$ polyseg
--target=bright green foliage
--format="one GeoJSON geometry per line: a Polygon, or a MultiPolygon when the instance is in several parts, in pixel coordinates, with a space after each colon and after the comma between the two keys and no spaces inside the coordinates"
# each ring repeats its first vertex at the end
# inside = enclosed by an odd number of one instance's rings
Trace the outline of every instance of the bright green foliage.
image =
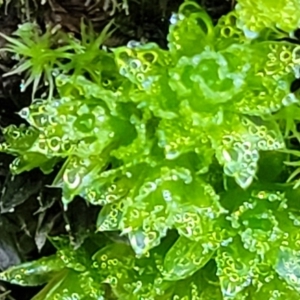
{"type": "MultiPolygon", "coordinates": [[[[65,208],[77,194],[92,204],[103,206],[97,221],[97,231],[119,231],[129,239],[130,244],[106,244],[86,254],[61,254],[66,245],[57,246],[64,270],[52,280],[59,280],[77,289],[81,279],[92,284],[81,292],[73,290],[80,299],[101,299],[83,293],[95,293],[95,284],[101,296],[105,291],[103,284],[110,286],[112,294],[118,299],[200,300],[209,299],[299,299],[299,271],[297,266],[300,250],[298,189],[293,190],[285,183],[289,175],[291,180],[300,173],[298,168],[292,173],[292,167],[299,167],[299,162],[293,160],[300,152],[290,149],[289,137],[299,137],[297,129],[299,99],[297,93],[290,93],[290,85],[299,74],[299,46],[285,41],[276,41],[277,33],[275,28],[266,25],[258,38],[249,39],[240,26],[242,1],[236,10],[221,18],[215,28],[208,15],[195,2],[186,1],[172,18],[168,37],[169,50],[162,50],[154,43],[143,44],[132,42],[111,52],[98,49],[105,35],[95,36],[83,27],[83,42],[70,40],[74,51],[66,53],[73,59],[65,61],[58,60],[62,73],[56,79],[57,97],[42,101],[37,100],[19,113],[30,125],[18,127],[11,126],[3,130],[6,142],[1,145],[1,150],[18,156],[10,167],[15,174],[37,167],[49,173],[58,161],[65,162],[52,185],[63,189],[63,200],[65,208]],[[171,238],[174,229],[180,237],[171,238]]],[[[55,299],[52,281],[37,299],[55,299]]],[[[4,275],[9,282],[17,269],[10,269],[4,275]]],[[[71,287],[64,299],[70,297],[71,287]]]]}
{"type": "Polygon", "coordinates": [[[164,269],[163,273],[165,278],[172,281],[177,280],[183,279],[194,273],[203,267],[211,258],[219,245],[218,241],[213,241],[216,243],[204,243],[201,241],[193,241],[181,235],[177,240],[172,247],[165,257],[164,262],[164,269]]]}
{"type": "Polygon", "coordinates": [[[181,299],[190,299],[209,300],[212,295],[218,299],[222,299],[220,288],[212,283],[217,279],[214,274],[216,269],[214,264],[209,264],[189,278],[175,282],[165,280],[162,275],[164,254],[175,238],[170,237],[159,246],[140,259],[136,258],[130,246],[123,244],[112,244],[103,241],[105,237],[101,236],[92,239],[100,241],[103,247],[91,256],[89,252],[95,249],[95,245],[89,239],[82,247],[75,251],[70,249],[65,243],[60,244],[56,255],[48,259],[48,264],[40,261],[24,264],[2,273],[0,278],[4,280],[12,280],[15,284],[28,285],[34,285],[48,282],[41,292],[33,298],[33,300],[44,299],[50,300],[85,299],[119,299],[129,300],[146,299],[176,300],[181,299]],[[41,273],[42,262],[44,267],[42,275],[48,275],[51,280],[43,280],[35,278],[41,273]],[[61,270],[57,270],[52,266],[53,262],[60,261],[61,270]],[[89,262],[89,269],[85,268],[89,262]]]}
{"type": "Polygon", "coordinates": [[[278,295],[282,294],[278,299],[282,299],[282,295],[298,295],[293,291],[288,292],[290,286],[297,291],[297,284],[288,282],[288,287],[284,288],[280,289],[276,286],[275,281],[278,275],[282,276],[277,267],[281,254],[282,249],[286,247],[291,251],[299,252],[298,238],[299,234],[298,224],[294,219],[294,215],[288,211],[289,202],[296,201],[289,190],[282,190],[278,186],[276,193],[274,185],[271,190],[251,190],[245,192],[233,190],[224,194],[223,203],[232,213],[227,218],[236,234],[226,246],[219,249],[216,258],[218,266],[218,273],[223,293],[223,295],[227,295],[229,299],[235,299],[240,295],[247,295],[247,293],[253,293],[254,288],[258,295],[262,294],[261,285],[263,282],[274,285],[273,291],[278,290],[278,295]],[[238,192],[240,199],[233,204],[232,200],[238,192]],[[278,272],[277,276],[272,267],[278,272]]]}
{"type": "MultiPolygon", "coordinates": [[[[81,40],[77,40],[69,37],[68,42],[72,43],[72,52],[69,57],[69,63],[64,64],[62,68],[63,72],[72,73],[75,78],[81,74],[85,74],[90,77],[94,82],[99,83],[101,82],[101,74],[100,70],[104,64],[111,65],[112,70],[114,67],[114,65],[109,63],[111,59],[106,53],[106,52],[99,49],[105,40],[112,32],[108,33],[109,28],[112,26],[110,22],[103,30],[100,35],[96,34],[92,28],[92,25],[87,26],[82,20],[81,25],[81,40]],[[102,52],[102,55],[99,55],[99,52],[102,52]]],[[[107,72],[112,71],[108,69],[107,72]]]]}
{"type": "Polygon", "coordinates": [[[300,24],[300,4],[298,0],[279,0],[275,2],[271,0],[259,0],[255,1],[249,0],[239,0],[236,8],[238,19],[238,27],[242,29],[247,37],[252,38],[254,37],[262,31],[269,28],[280,31],[281,30],[287,33],[292,33],[300,24]]]}
{"type": "Polygon", "coordinates": [[[0,51],[7,51],[12,53],[19,62],[16,68],[6,74],[6,76],[26,72],[26,79],[22,85],[20,90],[24,91],[29,85],[33,83],[33,90],[32,94],[34,95],[39,86],[41,79],[44,78],[44,82],[49,86],[49,98],[51,99],[53,95],[54,85],[53,73],[55,72],[55,69],[61,65],[60,60],[63,59],[68,59],[70,56],[67,51],[72,49],[71,45],[61,46],[53,50],[53,45],[58,42],[61,37],[61,33],[52,33],[49,28],[45,34],[41,35],[39,28],[36,24],[30,23],[24,23],[19,28],[14,34],[17,38],[9,37],[1,33],[0,36],[6,39],[9,44],[0,51]]]}
{"type": "Polygon", "coordinates": [[[35,262],[29,263],[14,267],[0,275],[1,280],[9,281],[15,284],[24,285],[39,285],[47,283],[43,290],[34,297],[33,300],[84,299],[90,300],[95,299],[104,299],[105,290],[101,280],[100,275],[91,268],[92,263],[91,256],[95,250],[95,244],[89,240],[85,242],[85,247],[80,249],[74,250],[68,246],[68,238],[63,238],[55,237],[52,242],[57,247],[57,254],[47,258],[43,258],[35,262]]]}
{"type": "Polygon", "coordinates": [[[47,28],[47,30],[43,35],[37,24],[27,23],[20,25],[18,30],[14,34],[15,37],[9,37],[1,33],[0,35],[7,40],[8,45],[0,51],[7,51],[12,53],[15,59],[19,61],[13,70],[4,75],[8,76],[25,72],[25,79],[21,86],[21,91],[25,91],[30,84],[33,84],[32,96],[34,96],[39,87],[41,79],[44,79],[44,84],[49,86],[49,90],[48,99],[52,99],[55,86],[54,77],[61,73],[74,73],[75,77],[82,74],[88,74],[95,82],[99,83],[99,73],[98,69],[104,64],[109,64],[110,59],[106,57],[106,52],[102,51],[102,55],[99,55],[99,48],[105,40],[112,32],[108,33],[111,23],[107,25],[99,36],[95,33],[90,25],[86,26],[82,20],[81,27],[81,39],[80,41],[55,29],[47,28]]]}
{"type": "Polygon", "coordinates": [[[61,272],[64,266],[62,264],[61,260],[55,255],[53,256],[45,257],[38,260],[34,262],[29,262],[22,265],[11,267],[8,273],[2,273],[0,277],[2,281],[3,280],[9,281],[13,284],[34,286],[43,284],[52,279],[55,274],[61,272]]]}

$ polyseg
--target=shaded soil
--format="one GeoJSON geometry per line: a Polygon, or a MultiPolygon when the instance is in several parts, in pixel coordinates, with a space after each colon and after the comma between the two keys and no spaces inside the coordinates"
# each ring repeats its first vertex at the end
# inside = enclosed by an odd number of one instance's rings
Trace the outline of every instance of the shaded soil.
{"type": "MultiPolygon", "coordinates": [[[[53,254],[54,250],[45,236],[66,233],[70,234],[70,240],[76,248],[81,244],[87,234],[94,230],[94,226],[100,207],[90,207],[79,197],[72,202],[67,212],[63,211],[60,199],[60,191],[56,189],[47,187],[55,177],[55,173],[48,175],[43,175],[38,169],[14,177],[9,170],[9,165],[13,158],[8,155],[0,153],[0,271],[18,263],[33,260],[45,255],[53,254]]],[[[63,30],[79,35],[80,22],[82,18],[92,23],[95,30],[100,32],[109,21],[114,18],[117,29],[114,34],[105,44],[110,47],[125,45],[129,40],[148,41],[155,42],[163,48],[167,47],[166,35],[168,31],[169,19],[172,13],[177,11],[183,0],[128,0],[129,4],[128,10],[113,6],[114,0],[49,0],[42,6],[40,0],[27,1],[28,6],[23,6],[21,0],[10,0],[8,5],[0,7],[0,32],[9,35],[17,29],[17,25],[29,20],[36,21],[43,30],[47,25],[60,26],[63,30]]],[[[31,93],[30,88],[23,93],[20,92],[21,77],[16,76],[4,77],[3,75],[12,68],[15,63],[5,52],[0,52],[0,128],[6,127],[11,124],[20,124],[23,120],[16,114],[21,108],[30,105],[31,93]]],[[[23,300],[30,299],[40,289],[15,286],[0,281],[0,300],[8,299],[23,300]]],[[[232,9],[234,2],[223,0],[203,0],[198,2],[205,8],[215,21],[221,16],[232,9]]],[[[0,38],[0,49],[4,46],[5,42],[3,38],[0,38]]],[[[3,138],[0,130],[0,143],[3,138]]]]}

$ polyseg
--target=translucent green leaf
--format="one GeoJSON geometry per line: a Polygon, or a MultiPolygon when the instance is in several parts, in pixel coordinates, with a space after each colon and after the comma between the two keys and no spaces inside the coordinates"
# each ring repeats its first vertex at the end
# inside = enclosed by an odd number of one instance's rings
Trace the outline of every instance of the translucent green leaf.
{"type": "Polygon", "coordinates": [[[98,216],[97,223],[97,227],[99,231],[114,231],[120,229],[120,223],[123,216],[122,208],[124,207],[124,203],[120,202],[116,202],[118,203],[107,204],[100,212],[98,216]]]}
{"type": "Polygon", "coordinates": [[[179,60],[177,64],[174,68],[170,69],[170,84],[173,89],[180,96],[184,97],[189,96],[189,100],[195,110],[201,112],[208,112],[208,107],[235,100],[234,96],[239,94],[245,86],[247,75],[249,72],[250,66],[247,60],[249,60],[249,51],[239,46],[237,46],[222,52],[212,51],[209,47],[189,58],[183,55],[179,60]],[[243,62],[241,67],[237,68],[236,64],[241,64],[241,58],[238,54],[242,55],[243,62]],[[199,101],[200,96],[205,101],[199,101]]]}
{"type": "Polygon", "coordinates": [[[251,283],[254,272],[255,265],[257,264],[257,259],[255,255],[244,249],[242,245],[237,238],[233,243],[225,248],[220,248],[217,253],[216,260],[218,268],[217,275],[219,276],[221,288],[224,299],[235,299],[243,295],[245,288],[249,286],[251,283]]]}
{"type": "MultiPolygon", "coordinates": [[[[91,239],[86,239],[84,243],[81,247],[75,249],[71,243],[69,238],[64,236],[56,236],[49,238],[51,242],[57,250],[56,254],[63,263],[66,268],[74,270],[78,272],[83,272],[87,271],[90,267],[91,263],[91,256],[96,249],[95,245],[91,244],[91,239]]],[[[103,236],[102,239],[103,245],[105,244],[105,240],[103,236]]],[[[94,235],[94,239],[98,238],[94,235]]]]}
{"type": "Polygon", "coordinates": [[[256,38],[259,32],[266,27],[271,28],[275,30],[278,28],[288,33],[292,32],[299,26],[300,6],[299,2],[296,0],[279,0],[274,7],[273,2],[260,0],[254,4],[251,0],[239,0],[236,9],[239,20],[238,25],[245,33],[249,38],[256,38]],[[249,15],[254,16],[249,19],[249,15]]]}
{"type": "Polygon", "coordinates": [[[220,50],[225,49],[231,45],[234,44],[241,44],[246,43],[248,42],[246,37],[245,37],[244,33],[237,25],[238,19],[236,11],[230,11],[229,13],[220,17],[214,29],[215,29],[215,34],[217,39],[216,44],[217,49],[220,50]]]}
{"type": "Polygon", "coordinates": [[[169,280],[180,280],[192,275],[198,270],[200,269],[210,260],[214,253],[213,249],[205,249],[205,240],[201,240],[196,242],[182,236],[178,238],[178,239],[168,252],[164,260],[164,277],[169,280]]]}
{"type": "Polygon", "coordinates": [[[283,214],[282,207],[286,207],[286,199],[284,193],[272,191],[272,192],[265,190],[254,191],[251,192],[251,196],[239,207],[232,214],[228,219],[232,221],[232,226],[238,230],[244,247],[251,252],[256,253],[264,259],[266,255],[270,261],[275,258],[269,252],[273,247],[281,245],[284,235],[280,225],[281,218],[277,217],[283,214]]]}
{"type": "Polygon", "coordinates": [[[60,259],[56,255],[52,255],[54,256],[45,257],[35,261],[31,262],[24,263],[17,266],[14,266],[5,271],[0,274],[0,279],[11,283],[26,286],[30,286],[41,285],[45,283],[51,279],[55,275],[61,271],[64,267],[64,265],[60,259]]]}
{"type": "Polygon", "coordinates": [[[209,299],[221,300],[223,299],[221,291],[219,285],[218,279],[215,274],[216,271],[215,264],[212,262],[205,266],[205,267],[198,271],[193,275],[183,280],[179,280],[173,283],[172,287],[169,288],[172,290],[172,296],[164,299],[170,299],[175,300],[184,299],[188,300],[189,299],[210,300],[209,299]]]}
{"type": "MultiPolygon", "coordinates": [[[[166,67],[171,63],[171,60],[168,52],[160,49],[158,45],[153,43],[143,44],[136,42],[132,45],[128,43],[128,47],[120,47],[114,50],[115,59],[121,75],[130,80],[134,85],[148,94],[154,94],[158,97],[162,98],[166,101],[168,101],[161,96],[167,96],[170,91],[165,77],[167,73],[166,67]]],[[[152,110],[159,108],[156,100],[151,98],[139,97],[143,95],[133,95],[132,101],[136,101],[140,102],[142,100],[148,102],[148,107],[152,110]]]]}
{"type": "Polygon", "coordinates": [[[162,257],[156,252],[149,253],[146,257],[140,258],[136,258],[135,255],[130,246],[123,244],[114,244],[106,247],[96,253],[93,258],[97,263],[95,267],[99,268],[101,273],[104,277],[103,281],[111,286],[115,294],[121,299],[127,300],[132,299],[136,300],[144,298],[152,299],[159,295],[163,295],[165,290],[171,285],[163,281],[163,279],[158,269],[162,267],[162,257]],[[144,276],[140,276],[141,273],[145,274],[144,276]]]}
{"type": "Polygon", "coordinates": [[[195,176],[195,178],[185,167],[176,167],[175,162],[171,162],[171,167],[163,166],[155,168],[149,168],[144,178],[140,176],[141,183],[139,189],[133,192],[133,196],[128,197],[124,203],[124,214],[121,220],[119,229],[128,234],[132,245],[137,254],[143,254],[153,247],[158,245],[162,237],[166,235],[168,229],[176,228],[180,234],[195,240],[200,240],[203,236],[214,230],[214,221],[218,216],[224,212],[218,201],[218,197],[211,186],[195,176]]]}
{"type": "Polygon", "coordinates": [[[48,174],[52,172],[54,167],[59,160],[58,158],[53,158],[49,160],[47,157],[42,154],[33,152],[28,152],[25,154],[17,158],[11,163],[10,167],[11,171],[15,174],[19,174],[23,172],[32,170],[33,169],[38,167],[46,174],[48,174]]]}
{"type": "Polygon", "coordinates": [[[72,270],[66,270],[60,274],[52,279],[32,300],[54,300],[58,299],[65,300],[69,299],[84,300],[104,300],[104,292],[101,285],[100,278],[98,282],[93,278],[89,272],[83,273],[78,273],[72,270]]]}
{"type": "Polygon", "coordinates": [[[278,258],[277,263],[275,267],[276,272],[278,273],[280,277],[284,279],[289,286],[299,293],[300,291],[300,252],[285,247],[281,247],[278,252],[278,258]]]}
{"type": "Polygon", "coordinates": [[[264,151],[282,149],[285,147],[282,136],[276,124],[272,122],[268,123],[254,118],[252,119],[229,114],[226,118],[231,118],[231,121],[225,123],[222,129],[218,127],[218,130],[211,130],[210,136],[213,146],[216,150],[216,155],[219,161],[224,167],[224,172],[226,175],[234,177],[237,183],[243,188],[247,188],[252,182],[257,170],[257,163],[259,159],[259,152],[260,150],[264,151]],[[236,126],[232,126],[235,122],[236,126]]]}
{"type": "MultiPolygon", "coordinates": [[[[103,216],[107,214],[111,207],[109,204],[118,202],[128,195],[133,188],[140,174],[141,173],[136,170],[140,169],[141,165],[136,166],[138,167],[120,168],[109,170],[104,172],[99,176],[95,176],[92,181],[90,186],[87,186],[81,195],[91,203],[95,205],[108,205],[108,209],[103,211],[102,214],[103,216]]],[[[102,224],[102,221],[99,222],[102,224]]]]}
{"type": "Polygon", "coordinates": [[[211,164],[213,153],[211,146],[207,137],[200,126],[195,126],[190,118],[186,115],[169,120],[170,119],[164,119],[160,121],[157,131],[158,139],[159,137],[158,144],[159,146],[164,149],[166,159],[172,160],[177,158],[181,155],[190,152],[196,152],[197,154],[201,153],[201,157],[199,154],[199,172],[204,173],[208,170],[208,166],[211,164]]]}
{"type": "Polygon", "coordinates": [[[208,45],[213,41],[214,35],[213,25],[211,19],[207,14],[196,2],[192,1],[185,1],[180,7],[178,14],[173,14],[171,18],[171,23],[169,31],[168,39],[169,43],[169,48],[171,52],[174,56],[179,57],[183,55],[190,56],[200,52],[208,45]]]}
{"type": "Polygon", "coordinates": [[[281,279],[271,266],[263,262],[258,264],[257,265],[255,278],[254,276],[252,286],[248,290],[252,297],[256,297],[258,299],[274,299],[279,300],[290,299],[295,300],[299,298],[299,293],[298,293],[286,284],[286,282],[281,279]]]}

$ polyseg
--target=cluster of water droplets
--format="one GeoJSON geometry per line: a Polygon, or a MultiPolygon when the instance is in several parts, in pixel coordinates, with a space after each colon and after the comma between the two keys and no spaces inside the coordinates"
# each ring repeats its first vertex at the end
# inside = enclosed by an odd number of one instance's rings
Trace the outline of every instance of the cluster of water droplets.
{"type": "MultiPolygon", "coordinates": [[[[245,79],[249,68],[249,64],[245,63],[240,69],[234,65],[234,57],[238,54],[228,50],[229,54],[217,52],[207,47],[201,54],[197,54],[190,58],[184,56],[180,58],[175,68],[170,70],[170,84],[173,90],[177,92],[180,97],[189,96],[193,98],[203,98],[205,106],[220,104],[232,100],[234,96],[241,92],[241,91],[245,85],[245,79]],[[181,80],[181,84],[177,83],[181,80]]],[[[195,102],[194,107],[200,110],[205,110],[205,107],[199,103],[197,108],[195,102]]]]}
{"type": "MultiPolygon", "coordinates": [[[[29,108],[25,108],[19,113],[33,126],[30,128],[37,128],[39,134],[29,151],[37,152],[49,157],[70,155],[71,150],[81,156],[85,155],[84,151],[77,151],[78,145],[82,145],[84,149],[85,140],[100,136],[109,140],[108,134],[112,131],[106,121],[104,109],[100,106],[93,109],[79,101],[75,101],[68,98],[34,103],[29,108]],[[102,128],[100,135],[95,128],[95,127],[102,128]]],[[[89,141],[89,145],[93,148],[91,141],[89,141]]],[[[98,144],[93,147],[99,147],[98,144]]]]}
{"type": "Polygon", "coordinates": [[[299,291],[298,261],[299,249],[299,243],[296,242],[299,237],[298,225],[293,223],[293,218],[289,219],[287,210],[289,203],[285,191],[254,190],[239,194],[241,204],[238,208],[234,209],[230,215],[225,218],[231,222],[232,228],[237,234],[231,242],[225,247],[221,247],[216,258],[218,266],[218,275],[220,279],[223,295],[227,299],[236,299],[241,292],[245,297],[250,293],[258,296],[268,295],[269,299],[279,299],[284,296],[291,295],[295,296],[296,292],[291,291],[299,291]],[[275,293],[271,295],[271,290],[275,293]]]}
{"type": "Polygon", "coordinates": [[[238,18],[238,26],[244,31],[245,35],[249,38],[256,38],[262,30],[263,31],[266,27],[275,31],[277,28],[286,32],[286,33],[290,33],[299,27],[300,9],[300,3],[296,0],[282,0],[277,2],[275,7],[271,1],[258,0],[255,4],[250,0],[239,0],[239,1],[236,7],[236,10],[238,18]]]}
{"type": "Polygon", "coordinates": [[[282,247],[279,252],[278,258],[276,266],[276,270],[280,277],[284,279],[288,285],[292,287],[299,293],[300,291],[300,255],[299,251],[295,251],[295,250],[283,247],[282,247]]]}
{"type": "Polygon", "coordinates": [[[109,230],[121,230],[125,235],[127,233],[132,246],[136,253],[140,255],[145,253],[152,248],[159,245],[161,238],[165,236],[168,229],[176,228],[180,234],[195,240],[201,239],[212,230],[214,223],[218,216],[224,212],[219,203],[219,199],[211,186],[198,178],[194,178],[188,169],[176,167],[156,167],[146,173],[144,178],[139,175],[140,186],[126,192],[122,199],[118,196],[119,188],[123,186],[126,181],[128,183],[136,180],[137,176],[135,172],[131,172],[132,177],[128,178],[125,176],[115,183],[113,190],[110,190],[111,196],[114,194],[117,199],[110,203],[106,202],[106,206],[101,210],[98,220],[98,228],[100,231],[109,230]]]}
{"type": "Polygon", "coordinates": [[[97,224],[98,230],[101,231],[112,231],[120,229],[120,223],[123,217],[123,213],[124,203],[127,199],[126,198],[122,201],[110,204],[107,204],[101,211],[98,217],[97,224]]]}
{"type": "Polygon", "coordinates": [[[5,143],[1,144],[1,148],[3,148],[3,150],[7,150],[11,149],[11,151],[17,151],[20,146],[24,152],[25,151],[31,148],[33,143],[34,143],[38,136],[38,132],[35,128],[29,127],[29,128],[23,124],[18,127],[16,125],[12,125],[3,129],[3,133],[6,139],[5,138],[5,143]]]}
{"type": "Polygon", "coordinates": [[[230,299],[236,299],[239,295],[243,293],[244,289],[250,285],[253,274],[253,268],[255,264],[255,260],[254,257],[242,248],[237,246],[240,245],[238,240],[234,240],[234,242],[229,246],[225,248],[221,248],[218,252],[216,259],[217,264],[218,268],[217,274],[220,280],[221,290],[222,288],[223,299],[229,300],[230,299]]]}
{"type": "Polygon", "coordinates": [[[242,43],[246,42],[246,39],[244,33],[241,29],[237,27],[237,15],[236,11],[232,11],[225,15],[224,15],[219,19],[217,24],[215,28],[217,36],[218,36],[218,42],[217,44],[219,49],[225,48],[226,46],[230,45],[233,41],[236,43],[242,43]]]}
{"type": "Polygon", "coordinates": [[[136,257],[130,246],[122,244],[111,244],[98,251],[93,257],[93,261],[92,268],[102,274],[103,278],[103,282],[110,285],[122,299],[134,299],[138,300],[142,299],[153,300],[157,298],[179,300],[185,299],[190,300],[208,300],[213,295],[218,299],[222,300],[221,292],[217,284],[214,285],[209,279],[214,278],[215,268],[209,267],[205,267],[198,271],[194,270],[193,274],[185,274],[180,281],[176,281],[178,278],[174,272],[174,278],[170,278],[165,277],[166,264],[164,262],[165,253],[173,239],[167,239],[164,240],[162,245],[148,252],[141,258],[136,257]],[[148,276],[140,276],[141,273],[148,276]]]}
{"type": "MultiPolygon", "coordinates": [[[[74,256],[67,251],[59,250],[57,255],[65,268],[73,270],[68,273],[68,280],[102,300],[102,293],[97,294],[97,287],[104,283],[119,291],[121,299],[170,299],[205,300],[215,294],[219,298],[219,286],[199,289],[204,279],[199,275],[215,254],[224,299],[243,299],[241,293],[253,285],[263,294],[262,283],[276,282],[277,274],[267,268],[276,266],[276,271],[289,285],[298,287],[298,252],[282,249],[279,261],[274,263],[274,245],[300,251],[299,219],[296,214],[289,213],[285,224],[281,216],[287,204],[283,193],[258,190],[249,195],[230,212],[221,207],[220,200],[213,187],[202,175],[208,171],[215,154],[226,175],[233,177],[241,188],[249,188],[257,172],[260,151],[275,151],[286,147],[275,122],[264,120],[282,107],[298,103],[296,96],[287,90],[300,59],[299,47],[258,41],[250,46],[237,27],[236,12],[223,17],[215,30],[207,14],[194,2],[186,1],[171,21],[168,52],[153,44],[131,43],[114,51],[114,59],[123,81],[110,89],[112,83],[107,80],[98,85],[81,76],[74,81],[67,76],[58,77],[57,84],[61,98],[48,101],[35,101],[30,108],[25,108],[19,113],[32,127],[12,126],[4,130],[6,142],[1,149],[20,154],[12,166],[18,170],[37,159],[32,153],[38,153],[42,162],[57,158],[66,160],[54,185],[63,187],[65,204],[71,201],[75,195],[81,195],[92,204],[103,206],[97,221],[97,231],[119,231],[128,237],[131,247],[125,243],[116,243],[105,247],[93,256],[92,270],[104,277],[94,280],[85,254],[74,256]],[[180,235],[176,242],[169,245],[167,255],[159,253],[159,246],[173,228],[180,235]],[[185,289],[183,294],[171,281],[178,281],[185,289]],[[267,257],[270,264],[266,267],[260,262],[267,257]],[[225,237],[223,225],[229,233],[225,237]],[[222,219],[223,214],[228,214],[227,218],[222,219]]],[[[22,284],[27,272],[19,269],[17,273],[2,275],[5,280],[22,284]]],[[[83,295],[74,291],[63,289],[57,298],[73,299],[92,296],[83,295]]],[[[274,288],[273,299],[279,292],[274,288]]]]}
{"type": "Polygon", "coordinates": [[[142,258],[137,258],[132,250],[130,246],[122,244],[112,244],[98,251],[93,257],[95,270],[99,270],[104,277],[103,282],[108,284],[117,291],[117,292],[122,299],[156,299],[156,297],[165,295],[166,289],[169,285],[165,283],[162,276],[159,271],[162,267],[162,253],[155,251],[149,252],[142,258]],[[141,273],[147,274],[147,276],[140,276],[141,273]]]}
{"type": "Polygon", "coordinates": [[[170,249],[165,257],[164,261],[164,265],[163,274],[166,279],[174,281],[183,279],[187,278],[203,267],[211,258],[219,245],[216,245],[210,249],[204,248],[208,238],[204,236],[201,240],[196,242],[188,238],[181,236],[170,249]]]}
{"type": "Polygon", "coordinates": [[[232,116],[230,122],[226,122],[229,126],[224,126],[222,131],[217,135],[212,135],[211,138],[213,142],[218,144],[217,153],[218,160],[224,165],[224,173],[228,176],[234,177],[236,181],[241,187],[246,188],[251,184],[257,171],[260,151],[267,151],[283,149],[284,145],[283,139],[278,129],[275,124],[268,124],[254,119],[253,122],[251,119],[244,117],[236,119],[236,126],[232,126],[236,117],[237,116],[232,116]]]}
{"type": "Polygon", "coordinates": [[[171,23],[168,36],[168,47],[172,55],[175,59],[183,56],[187,56],[189,57],[197,53],[201,53],[204,48],[204,44],[209,44],[214,38],[214,30],[213,25],[211,19],[208,15],[196,2],[190,1],[186,1],[181,5],[177,14],[173,14],[171,18],[171,23]],[[198,42],[200,40],[203,42],[198,42]]]}
{"type": "Polygon", "coordinates": [[[278,208],[279,205],[284,206],[286,201],[284,194],[279,192],[257,191],[259,192],[253,191],[250,199],[242,204],[228,219],[230,219],[232,223],[232,227],[238,229],[244,248],[257,254],[261,259],[265,258],[266,253],[268,253],[275,244],[279,245],[283,238],[283,233],[279,225],[279,221],[271,210],[278,208]]]}
{"type": "Polygon", "coordinates": [[[161,68],[169,63],[170,59],[167,53],[159,48],[156,44],[152,43],[143,44],[135,42],[136,43],[130,42],[127,47],[122,47],[116,50],[115,51],[115,59],[118,66],[120,74],[128,79],[134,83],[141,89],[142,89],[147,93],[155,93],[159,86],[158,82],[161,77],[161,68]]]}
{"type": "Polygon", "coordinates": [[[203,162],[201,168],[207,168],[210,163],[210,159],[212,155],[212,150],[206,135],[205,134],[202,129],[202,127],[194,125],[192,120],[185,115],[183,115],[178,119],[165,119],[161,121],[158,127],[157,131],[158,139],[158,146],[164,149],[166,159],[173,160],[177,158],[186,153],[193,152],[201,155],[200,158],[203,162]]]}

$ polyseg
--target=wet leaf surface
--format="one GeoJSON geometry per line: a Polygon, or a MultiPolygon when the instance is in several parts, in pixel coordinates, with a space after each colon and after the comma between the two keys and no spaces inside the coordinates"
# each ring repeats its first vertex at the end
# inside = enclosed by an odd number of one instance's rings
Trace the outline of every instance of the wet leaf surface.
{"type": "MultiPolygon", "coordinates": [[[[0,270],[4,270],[11,266],[54,253],[54,248],[46,239],[48,235],[56,235],[68,232],[72,245],[77,248],[82,245],[88,234],[93,231],[99,209],[93,206],[89,206],[78,196],[64,213],[60,200],[61,196],[59,191],[54,188],[47,188],[53,179],[55,174],[45,176],[39,171],[35,170],[15,176],[10,174],[9,165],[12,160],[11,156],[0,153],[0,162],[0,270]]],[[[79,38],[80,32],[80,22],[82,18],[91,22],[95,30],[100,32],[107,23],[114,17],[117,28],[116,32],[106,41],[106,46],[113,47],[123,45],[131,40],[152,41],[158,43],[161,47],[166,48],[167,44],[166,38],[171,14],[177,10],[183,0],[145,0],[130,1],[129,9],[113,6],[113,0],[69,0],[27,1],[11,0],[9,5],[3,5],[0,9],[0,32],[9,35],[22,23],[27,19],[36,20],[43,30],[49,25],[59,25],[67,32],[71,32],[79,38]]],[[[24,93],[20,92],[21,77],[16,75],[7,77],[2,76],[11,69],[15,63],[11,56],[0,53],[0,124],[1,128],[14,124],[18,125],[25,121],[15,113],[31,103],[31,91],[30,86],[24,93]]],[[[0,299],[17,300],[29,300],[37,293],[40,288],[29,288],[0,282],[0,299]]],[[[211,1],[204,0],[202,4],[214,20],[226,13],[231,9],[232,2],[219,0],[211,1]]],[[[118,232],[114,232],[108,237],[114,241],[120,239],[118,232]]],[[[114,299],[111,292],[108,288],[106,292],[108,299],[114,299]]],[[[5,45],[5,40],[0,36],[0,49],[5,45]]],[[[121,237],[121,244],[128,244],[128,240],[121,237]]],[[[0,131],[0,142],[3,139],[0,131]]]]}

